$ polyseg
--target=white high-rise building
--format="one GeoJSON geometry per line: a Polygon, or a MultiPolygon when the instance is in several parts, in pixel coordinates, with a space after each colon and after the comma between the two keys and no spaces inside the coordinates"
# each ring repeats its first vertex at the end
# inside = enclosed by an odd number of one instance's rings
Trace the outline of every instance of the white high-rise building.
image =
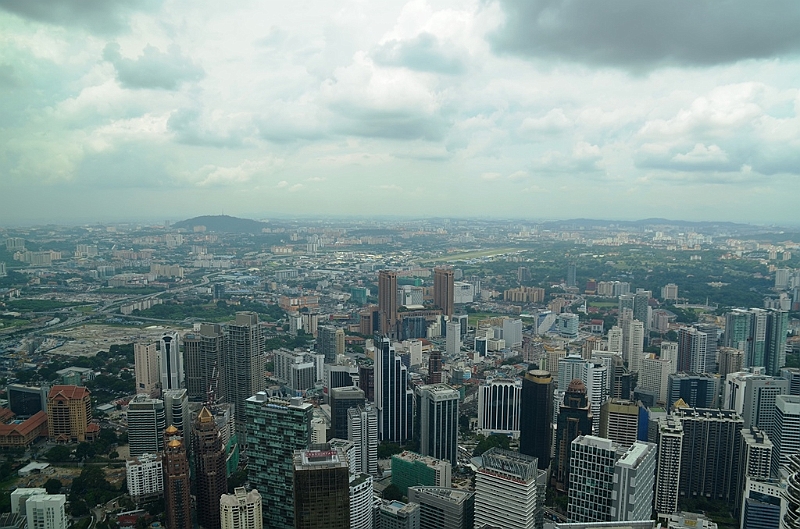
{"type": "Polygon", "coordinates": [[[176,332],[167,333],[160,339],[159,346],[159,368],[161,388],[162,392],[171,389],[180,389],[185,387],[184,368],[184,361],[180,349],[180,335],[176,332]]]}
{"type": "Polygon", "coordinates": [[[66,499],[66,495],[60,494],[45,494],[43,495],[35,495],[28,498],[26,502],[27,526],[28,529],[67,529],[68,525],[68,519],[65,511],[66,499]]]}
{"type": "Polygon", "coordinates": [[[659,516],[672,514],[678,511],[678,502],[681,465],[684,433],[682,423],[678,420],[671,417],[667,417],[660,421],[658,427],[658,448],[656,482],[654,504],[655,510],[659,516]]]}
{"type": "Polygon", "coordinates": [[[504,318],[502,327],[503,329],[503,338],[505,341],[507,347],[516,347],[522,345],[522,321],[518,319],[504,318]]]}
{"type": "Polygon", "coordinates": [[[163,398],[166,424],[167,426],[174,425],[179,431],[182,436],[187,439],[191,431],[191,419],[189,409],[188,393],[186,389],[177,389],[175,390],[167,390],[163,392],[163,398]]]}
{"type": "Polygon", "coordinates": [[[350,529],[373,529],[373,480],[372,476],[362,473],[350,475],[349,487],[350,503],[350,529]]]}
{"type": "Polygon", "coordinates": [[[459,322],[450,321],[446,325],[446,354],[451,356],[456,355],[461,351],[461,326],[459,322]]]}
{"type": "Polygon", "coordinates": [[[765,432],[771,437],[774,433],[776,399],[778,395],[789,394],[789,380],[765,375],[762,368],[751,368],[750,370],[728,374],[725,379],[724,400],[724,407],[736,411],[744,421],[743,428],[754,426],[765,432]]]}
{"type": "MultiPolygon", "coordinates": [[[[606,366],[592,361],[588,361],[584,363],[584,369],[581,377],[587,389],[587,396],[592,410],[599,410],[609,397],[608,370],[606,366]]],[[[599,434],[600,422],[600,414],[596,411],[593,414],[593,431],[599,434]]]]}
{"type": "Polygon", "coordinates": [[[155,343],[135,343],[134,348],[135,376],[136,380],[136,393],[153,397],[157,396],[160,381],[159,374],[159,361],[157,348],[155,343]]]}
{"type": "Polygon", "coordinates": [[[45,488],[31,488],[19,487],[10,493],[11,509],[11,514],[20,514],[22,517],[26,515],[25,503],[30,496],[37,495],[44,495],[48,493],[45,488]]]}
{"type": "Polygon", "coordinates": [[[128,403],[127,416],[130,456],[137,457],[147,453],[153,454],[164,450],[164,432],[166,428],[166,417],[163,400],[153,399],[145,395],[137,395],[128,403]]]}
{"type": "Polygon", "coordinates": [[[262,506],[262,501],[261,496],[257,490],[248,491],[243,487],[234,488],[234,494],[223,494],[220,499],[220,519],[221,529],[263,529],[262,506]]]}
{"type": "Polygon", "coordinates": [[[532,529],[536,527],[537,518],[541,519],[543,512],[546,480],[547,472],[537,468],[537,458],[509,451],[493,448],[483,454],[481,466],[476,475],[475,498],[475,528],[487,525],[501,529],[532,529]]]}
{"type": "Polygon", "coordinates": [[[348,409],[347,413],[348,429],[348,440],[354,444],[354,456],[356,460],[356,472],[374,475],[378,474],[377,458],[378,436],[378,416],[376,411],[370,404],[348,409]]]}
{"type": "Polygon", "coordinates": [[[621,327],[617,326],[613,326],[608,332],[607,336],[608,342],[608,351],[611,352],[622,353],[623,339],[623,331],[621,327]]]}
{"type": "Polygon", "coordinates": [[[657,402],[666,402],[667,393],[669,385],[669,375],[675,371],[671,360],[656,357],[652,354],[648,354],[643,358],[639,375],[638,387],[657,396],[657,402]]]}
{"type": "Polygon", "coordinates": [[[163,467],[161,456],[154,454],[143,454],[137,458],[126,461],[126,477],[129,494],[136,504],[161,496],[164,490],[163,467]]]}
{"type": "Polygon", "coordinates": [[[742,445],[743,451],[741,456],[740,475],[743,477],[749,477],[761,480],[766,480],[770,478],[773,449],[773,444],[767,435],[762,431],[755,427],[741,429],[742,445]]]}
{"type": "Polygon", "coordinates": [[[628,362],[628,370],[632,373],[638,373],[640,367],[643,354],[645,331],[644,323],[635,319],[626,321],[623,330],[623,359],[628,362]]]}
{"type": "Polygon", "coordinates": [[[777,395],[776,400],[774,433],[772,437],[773,447],[772,466],[771,471],[773,476],[780,476],[780,470],[788,468],[790,456],[800,453],[800,396],[786,395],[777,395]]]}
{"type": "Polygon", "coordinates": [[[518,438],[520,434],[520,416],[522,381],[502,378],[496,379],[489,378],[479,387],[478,396],[478,422],[477,429],[484,435],[498,434],[509,435],[513,438],[518,438]]]}
{"type": "Polygon", "coordinates": [[[660,358],[665,360],[669,360],[672,364],[673,373],[677,371],[678,355],[678,343],[669,341],[662,341],[660,349],[660,358]]]}
{"type": "Polygon", "coordinates": [[[611,520],[624,521],[634,521],[650,519],[652,510],[658,448],[656,444],[637,441],[617,460],[615,467],[615,474],[612,497],[611,520]]]}

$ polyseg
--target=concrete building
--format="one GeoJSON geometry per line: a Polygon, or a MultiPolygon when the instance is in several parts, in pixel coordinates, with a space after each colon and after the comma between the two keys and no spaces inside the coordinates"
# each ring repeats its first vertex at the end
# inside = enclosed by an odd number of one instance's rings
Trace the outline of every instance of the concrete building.
{"type": "Polygon", "coordinates": [[[460,353],[462,344],[460,331],[461,327],[459,323],[450,321],[446,324],[445,328],[446,332],[445,345],[445,350],[446,354],[452,357],[460,353]]]}
{"type": "Polygon", "coordinates": [[[474,525],[474,493],[469,491],[456,489],[435,487],[410,487],[408,491],[409,501],[420,505],[420,529],[472,529],[474,525]]]}
{"type": "Polygon", "coordinates": [[[520,434],[520,413],[523,381],[502,378],[496,379],[489,378],[478,389],[478,421],[477,430],[484,435],[501,434],[510,436],[517,439],[520,434]]]}
{"type": "Polygon", "coordinates": [[[131,499],[137,504],[141,504],[159,497],[163,495],[164,487],[163,462],[161,456],[154,454],[145,454],[136,458],[126,461],[126,481],[131,499]]]}
{"type": "Polygon", "coordinates": [[[30,496],[25,503],[26,511],[27,525],[28,529],[68,529],[68,518],[65,511],[66,499],[66,495],[60,494],[43,494],[30,496]]]}
{"type": "Polygon", "coordinates": [[[379,324],[378,328],[381,334],[390,338],[396,338],[397,332],[398,310],[397,289],[397,273],[389,270],[383,270],[379,272],[378,281],[378,302],[379,324]]]}
{"type": "Polygon", "coordinates": [[[294,503],[294,529],[315,529],[319,528],[342,529],[350,529],[350,505],[349,468],[344,452],[340,449],[332,449],[327,445],[316,445],[315,449],[294,451],[293,497],[294,503]]]}
{"type": "Polygon", "coordinates": [[[167,390],[177,390],[185,387],[184,358],[180,349],[180,335],[176,332],[170,332],[161,337],[159,344],[159,374],[160,386],[162,393],[167,390]]]}
{"type": "Polygon", "coordinates": [[[449,386],[441,384],[419,386],[415,389],[416,401],[416,412],[417,424],[414,429],[414,434],[419,443],[419,447],[421,455],[449,461],[452,466],[456,466],[458,451],[457,449],[460,393],[449,386]]]}
{"type": "MultiPolygon", "coordinates": [[[[175,390],[164,390],[163,397],[165,416],[167,426],[174,425],[179,431],[180,435],[186,439],[189,439],[191,434],[191,419],[189,409],[188,393],[186,389],[179,389],[175,390]]],[[[191,453],[191,447],[187,445],[187,450],[191,453]]]]}
{"type": "Polygon", "coordinates": [[[155,343],[134,343],[134,350],[135,373],[136,383],[136,393],[143,394],[153,397],[158,397],[160,380],[159,375],[159,365],[157,348],[155,343]]]}
{"type": "Polygon", "coordinates": [[[373,529],[374,524],[373,505],[374,496],[372,476],[362,473],[351,473],[349,479],[350,524],[350,529],[373,529]]]}
{"type": "Polygon", "coordinates": [[[376,410],[369,404],[355,408],[349,408],[347,414],[347,439],[354,444],[354,455],[356,472],[364,473],[374,476],[378,475],[377,453],[378,441],[378,418],[376,410]]]}
{"type": "Polygon", "coordinates": [[[787,489],[786,481],[776,480],[762,480],[746,477],[740,508],[740,529],[755,529],[780,528],[782,515],[786,512],[786,503],[784,499],[787,489]]]}
{"type": "Polygon", "coordinates": [[[609,439],[617,443],[622,447],[626,449],[635,443],[639,437],[639,427],[640,417],[643,411],[638,404],[632,401],[620,399],[610,399],[603,403],[600,409],[600,420],[599,437],[609,439]]]}
{"type": "Polygon", "coordinates": [[[153,454],[161,452],[164,448],[164,433],[167,427],[165,410],[163,401],[159,399],[154,399],[144,395],[137,395],[128,403],[127,416],[130,456],[137,457],[146,454],[153,454]]]}
{"type": "Polygon", "coordinates": [[[220,511],[221,529],[263,529],[262,506],[261,496],[257,490],[248,491],[243,487],[234,488],[234,494],[223,494],[220,500],[220,511]]]}
{"type": "Polygon", "coordinates": [[[445,268],[434,268],[434,306],[442,310],[442,314],[449,317],[454,314],[454,270],[445,268]]]}
{"type": "Polygon", "coordinates": [[[611,520],[630,521],[646,520],[651,517],[655,484],[658,448],[656,444],[636,441],[621,456],[616,462],[614,471],[615,475],[612,495],[611,520]]]}
{"type": "Polygon", "coordinates": [[[672,514],[678,511],[679,486],[681,478],[680,471],[682,467],[683,441],[684,436],[682,423],[674,417],[666,417],[659,421],[657,442],[658,448],[656,481],[654,503],[654,508],[659,516],[672,514]]]}
{"type": "Polygon", "coordinates": [[[183,338],[183,342],[185,361],[186,383],[189,400],[193,402],[215,403],[225,397],[225,392],[222,369],[224,358],[225,336],[221,324],[200,324],[196,331],[186,334],[183,338]]]}
{"type": "Polygon", "coordinates": [[[419,505],[414,503],[409,503],[405,504],[398,501],[384,501],[379,504],[377,514],[377,527],[380,529],[420,529],[419,505]]]}
{"type": "Polygon", "coordinates": [[[405,451],[400,454],[393,455],[391,460],[392,482],[405,496],[409,487],[414,486],[423,486],[450,487],[452,478],[452,465],[448,461],[420,455],[413,452],[405,451]]]}
{"type": "Polygon", "coordinates": [[[528,370],[522,381],[519,422],[520,438],[519,452],[536,458],[539,469],[544,470],[548,468],[551,456],[553,432],[554,394],[554,382],[550,372],[541,370],[528,370]]]}
{"type": "Polygon", "coordinates": [[[568,492],[569,500],[567,511],[567,516],[570,521],[580,522],[611,521],[612,494],[614,489],[614,465],[622,449],[619,445],[610,440],[590,435],[576,437],[572,442],[570,453],[570,484],[568,492]]]}
{"type": "Polygon", "coordinates": [[[776,402],[773,433],[771,437],[774,446],[771,467],[772,476],[779,477],[782,469],[787,469],[789,465],[789,458],[794,454],[800,453],[800,396],[786,395],[777,395],[776,402]]]}
{"type": "Polygon", "coordinates": [[[237,436],[243,444],[247,443],[246,437],[247,429],[245,420],[246,414],[246,408],[245,401],[252,396],[266,389],[266,358],[264,350],[264,339],[258,325],[258,315],[253,312],[238,312],[234,322],[227,324],[227,339],[225,343],[224,382],[226,402],[234,405],[234,417],[237,436]]]}
{"type": "Polygon", "coordinates": [[[533,529],[543,524],[543,512],[546,483],[546,471],[538,469],[536,458],[515,452],[493,448],[482,455],[482,462],[476,474],[475,497],[475,528],[487,526],[503,529],[533,529]]]}
{"type": "Polygon", "coordinates": [[[658,358],[651,354],[644,356],[639,374],[639,382],[638,387],[657,396],[657,402],[664,403],[666,402],[669,385],[669,375],[675,372],[671,360],[662,358],[658,358]]]}
{"type": "Polygon", "coordinates": [[[61,443],[66,442],[81,442],[94,440],[99,431],[99,427],[96,423],[92,423],[92,413],[91,392],[83,386],[57,385],[50,388],[47,401],[48,427],[49,436],[52,441],[61,443]]]}

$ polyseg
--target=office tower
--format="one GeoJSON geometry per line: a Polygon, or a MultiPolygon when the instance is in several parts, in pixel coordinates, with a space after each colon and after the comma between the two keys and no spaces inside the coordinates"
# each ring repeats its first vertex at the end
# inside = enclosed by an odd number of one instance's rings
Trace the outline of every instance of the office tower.
{"type": "Polygon", "coordinates": [[[365,364],[361,363],[358,367],[359,386],[365,393],[365,399],[370,402],[375,402],[375,370],[373,364],[365,364]]]}
{"type": "Polygon", "coordinates": [[[750,333],[751,315],[747,310],[741,309],[735,309],[726,314],[726,321],[723,342],[724,346],[741,350],[746,352],[748,347],[747,343],[750,338],[750,333]]]}
{"type": "Polygon", "coordinates": [[[568,263],[567,274],[566,287],[574,287],[577,285],[576,276],[576,263],[568,263]]]}
{"type": "Polygon", "coordinates": [[[649,305],[649,301],[652,296],[652,292],[644,290],[638,289],[634,295],[633,318],[643,323],[643,334],[646,334],[649,330],[649,326],[651,309],[649,305]]]}
{"type": "MultiPolygon", "coordinates": [[[[317,382],[325,378],[326,365],[322,355],[303,351],[280,349],[274,353],[274,378],[281,382],[293,391],[303,392],[313,388],[317,382]]],[[[351,379],[351,383],[346,385],[353,385],[351,379]]]]}
{"type": "Polygon", "coordinates": [[[409,503],[405,504],[399,501],[390,501],[382,500],[377,509],[376,526],[381,529],[419,529],[420,525],[419,514],[419,505],[414,503],[409,503]]]}
{"type": "Polygon", "coordinates": [[[661,298],[664,300],[669,300],[676,301],[678,298],[678,286],[673,283],[669,283],[661,288],[661,298]]]}
{"type": "Polygon", "coordinates": [[[774,427],[770,437],[773,443],[773,450],[771,470],[773,476],[779,477],[781,469],[787,468],[789,464],[789,457],[793,454],[800,453],[800,397],[791,395],[777,395],[775,403],[774,427]]]}
{"type": "Polygon", "coordinates": [[[418,423],[418,431],[415,426],[414,433],[419,442],[419,448],[422,455],[450,461],[452,466],[456,466],[458,453],[457,446],[460,392],[444,384],[419,386],[415,389],[416,399],[416,411],[418,423]]]}
{"type": "Polygon", "coordinates": [[[136,388],[137,394],[145,394],[152,397],[157,396],[160,384],[158,353],[155,343],[134,343],[134,353],[136,388]]]}
{"type": "Polygon", "coordinates": [[[262,498],[258,491],[254,489],[248,492],[244,487],[236,487],[233,494],[223,494],[220,500],[220,513],[221,529],[263,529],[262,498]]]}
{"type": "MultiPolygon", "coordinates": [[[[163,397],[166,425],[173,425],[178,429],[181,436],[188,441],[190,437],[191,425],[191,419],[189,411],[188,393],[186,389],[180,389],[178,390],[167,390],[163,392],[163,397]]],[[[191,446],[187,444],[187,451],[191,452],[191,446]]]]}
{"type": "Polygon", "coordinates": [[[610,399],[602,404],[600,408],[600,418],[599,437],[609,439],[617,443],[623,448],[628,449],[639,437],[639,427],[640,417],[644,410],[638,406],[638,404],[632,401],[619,399],[610,399]]]}
{"type": "Polygon", "coordinates": [[[406,496],[408,487],[415,486],[427,486],[450,487],[452,478],[452,466],[448,460],[442,460],[408,451],[404,451],[400,454],[393,455],[391,460],[392,482],[406,496]]]}
{"type": "Polygon", "coordinates": [[[768,375],[778,375],[781,367],[785,365],[785,349],[788,320],[788,312],[779,310],[751,308],[752,309],[735,309],[726,315],[726,327],[724,345],[743,350],[745,354],[744,367],[766,367],[768,375]]]}
{"type": "Polygon", "coordinates": [[[669,375],[674,372],[672,364],[670,360],[655,357],[655,355],[649,354],[643,358],[639,377],[638,388],[651,393],[656,396],[657,402],[666,402],[667,392],[669,385],[669,375]]]}
{"type": "Polygon", "coordinates": [[[369,474],[374,476],[378,474],[377,458],[378,436],[378,418],[376,410],[371,405],[367,404],[356,407],[352,407],[347,410],[347,439],[354,443],[356,472],[369,474]]]}
{"type": "Polygon", "coordinates": [[[192,434],[193,456],[195,468],[194,479],[196,495],[198,523],[205,529],[220,529],[220,497],[227,492],[226,465],[226,453],[219,430],[210,411],[204,406],[193,423],[192,434]]]}
{"type": "Polygon", "coordinates": [[[224,388],[221,383],[223,378],[221,371],[223,364],[224,342],[224,335],[220,324],[201,324],[198,331],[186,334],[183,339],[183,344],[185,355],[186,385],[189,401],[213,404],[224,396],[224,388]]]}
{"type": "Polygon", "coordinates": [[[554,393],[553,380],[550,372],[541,370],[529,370],[522,381],[519,424],[520,434],[519,451],[523,454],[536,458],[540,471],[548,468],[550,462],[552,443],[553,408],[554,404],[553,391],[554,393]]]}
{"type": "Polygon", "coordinates": [[[683,425],[677,418],[667,417],[659,420],[657,441],[658,453],[654,507],[659,516],[672,514],[678,511],[679,486],[681,479],[680,470],[682,466],[683,442],[683,425]]]}
{"type": "Polygon", "coordinates": [[[462,346],[460,331],[460,324],[457,322],[448,322],[445,327],[446,331],[446,344],[445,351],[448,356],[452,357],[459,354],[461,350],[461,344],[462,346]]]}
{"type": "Polygon", "coordinates": [[[504,318],[502,327],[503,329],[503,338],[506,342],[506,346],[510,348],[517,347],[522,345],[522,322],[520,319],[504,318]]]}
{"type": "Polygon", "coordinates": [[[555,455],[553,463],[551,480],[553,486],[558,490],[564,492],[568,491],[570,471],[569,467],[570,447],[573,440],[582,435],[590,435],[592,431],[593,416],[585,385],[579,378],[571,381],[564,395],[564,400],[559,409],[557,420],[555,455]]]}
{"type": "Polygon", "coordinates": [[[615,463],[611,515],[611,520],[630,521],[645,520],[650,519],[652,511],[658,448],[657,444],[635,441],[621,456],[615,463]]]}
{"type": "Polygon", "coordinates": [[[434,268],[434,306],[442,310],[442,314],[449,317],[454,314],[454,272],[452,269],[434,268]]]}
{"type": "Polygon", "coordinates": [[[162,392],[171,389],[180,389],[185,387],[184,376],[184,365],[183,356],[180,350],[180,336],[176,331],[163,335],[159,342],[159,363],[160,385],[162,392]]]}
{"type": "Polygon", "coordinates": [[[373,497],[374,493],[373,488],[373,479],[371,475],[361,473],[351,474],[349,480],[350,523],[350,529],[373,529],[373,497]]]}
{"type": "Polygon", "coordinates": [[[546,471],[540,470],[535,457],[496,448],[492,448],[482,455],[482,462],[476,474],[475,487],[475,528],[489,526],[501,529],[533,529],[542,525],[546,477],[546,471]]]}
{"type": "Polygon", "coordinates": [[[38,413],[47,411],[47,401],[50,388],[46,385],[40,386],[27,386],[19,384],[8,384],[7,389],[8,408],[14,413],[17,419],[26,419],[32,417],[38,413]]]}
{"type": "Polygon", "coordinates": [[[622,327],[617,326],[613,326],[607,333],[608,347],[608,351],[611,352],[622,353],[623,339],[623,332],[622,327]]]}
{"type": "Polygon", "coordinates": [[[258,326],[258,315],[253,312],[238,312],[234,322],[227,324],[228,337],[225,345],[224,376],[224,384],[227,403],[235,405],[234,417],[237,435],[241,443],[246,444],[245,407],[245,400],[254,395],[266,389],[266,376],[265,371],[266,365],[263,336],[258,326]]]}
{"type": "Polygon", "coordinates": [[[756,427],[742,428],[741,435],[742,449],[740,461],[740,467],[739,472],[742,477],[750,477],[761,480],[769,480],[771,473],[771,464],[773,452],[773,444],[767,435],[756,427]]]}
{"type": "Polygon", "coordinates": [[[167,525],[170,529],[192,529],[190,485],[190,467],[184,443],[177,430],[174,426],[169,426],[164,433],[164,449],[163,458],[165,505],[167,525]]]}
{"type": "Polygon", "coordinates": [[[764,529],[773,528],[777,529],[781,527],[781,511],[785,502],[782,497],[786,490],[785,483],[775,480],[762,480],[746,477],[743,492],[743,497],[740,506],[740,529],[764,529]]]}
{"type": "Polygon", "coordinates": [[[720,377],[724,379],[728,374],[741,371],[743,367],[744,353],[742,350],[728,347],[718,347],[718,356],[719,370],[720,377]]]}
{"type": "Polygon", "coordinates": [[[638,373],[643,355],[643,352],[646,329],[644,322],[635,319],[626,321],[623,327],[623,360],[627,362],[628,370],[632,373],[638,373]]]}
{"type": "MultiPolygon", "coordinates": [[[[324,364],[323,368],[323,382],[325,387],[329,391],[335,388],[344,387],[351,387],[356,385],[358,380],[358,367],[351,365],[324,364]]],[[[315,355],[318,357],[321,355],[315,355]]]]}
{"type": "Polygon", "coordinates": [[[709,498],[721,500],[733,505],[737,498],[737,491],[741,484],[738,473],[740,461],[742,418],[731,410],[682,408],[674,411],[673,416],[683,424],[683,450],[681,458],[679,493],[682,497],[692,498],[702,495],[709,498]]]}
{"type": "Polygon", "coordinates": [[[281,399],[268,397],[266,393],[261,392],[245,400],[247,434],[252,441],[248,444],[246,450],[248,461],[250,484],[261,491],[265,491],[262,496],[265,527],[277,529],[291,529],[293,525],[294,513],[292,487],[293,463],[294,450],[307,449],[311,442],[311,422],[313,414],[313,406],[297,398],[288,401],[281,399]]]}
{"type": "Polygon", "coordinates": [[[25,503],[26,510],[27,526],[30,529],[67,529],[68,525],[68,518],[65,511],[66,499],[66,495],[60,494],[38,494],[29,497],[25,503]]]}
{"type": "Polygon", "coordinates": [[[775,432],[775,421],[776,399],[778,395],[785,395],[789,393],[789,380],[760,375],[745,376],[745,388],[741,414],[744,421],[744,428],[755,426],[771,435],[775,432]]]}
{"type": "Polygon", "coordinates": [[[137,395],[128,403],[127,417],[130,455],[136,457],[148,453],[152,454],[160,452],[164,449],[164,433],[167,427],[163,400],[150,398],[145,395],[137,395]]]}
{"type": "Polygon", "coordinates": [[[335,351],[337,356],[344,355],[346,351],[346,347],[345,332],[343,328],[337,328],[335,335],[335,351]]]}
{"type": "Polygon", "coordinates": [[[583,377],[586,365],[586,361],[580,355],[574,354],[570,354],[558,359],[558,388],[562,390],[568,386],[571,381],[577,378],[583,380],[583,377]]]}
{"type": "Polygon", "coordinates": [[[517,439],[520,434],[520,415],[523,383],[519,380],[505,379],[501,378],[497,379],[488,378],[485,383],[480,386],[478,392],[478,421],[477,430],[484,435],[501,434],[510,436],[517,439]]]}
{"type": "Polygon", "coordinates": [[[375,404],[378,414],[380,440],[403,444],[410,438],[411,423],[410,416],[413,407],[413,392],[407,388],[407,367],[403,364],[400,356],[395,354],[395,350],[389,338],[384,337],[377,344],[375,364],[375,404]]]}
{"type": "Polygon", "coordinates": [[[363,407],[365,403],[365,395],[363,390],[354,386],[333,388],[329,390],[329,397],[331,413],[331,437],[335,438],[348,439],[348,410],[351,408],[363,407]]]}
{"type": "Polygon", "coordinates": [[[429,355],[428,368],[428,383],[433,384],[442,383],[442,362],[441,351],[437,350],[433,350],[429,355]]]}
{"type": "Polygon", "coordinates": [[[779,377],[781,368],[785,367],[786,353],[786,343],[788,327],[788,312],[780,310],[771,310],[768,316],[767,341],[765,351],[765,365],[768,374],[779,377]]]}
{"type": "Polygon", "coordinates": [[[669,383],[667,398],[667,409],[671,410],[674,404],[681,398],[688,407],[707,408],[715,407],[718,389],[719,379],[714,376],[706,374],[692,374],[680,372],[668,375],[669,383]]]}
{"type": "Polygon", "coordinates": [[[317,353],[323,355],[325,363],[335,363],[337,354],[337,331],[339,330],[332,326],[326,325],[320,325],[317,330],[317,353]]]}
{"type": "Polygon", "coordinates": [[[474,525],[474,493],[469,491],[448,488],[432,487],[409,487],[408,492],[408,501],[420,505],[420,529],[472,529],[474,525]]]}
{"type": "Polygon", "coordinates": [[[706,350],[708,346],[709,338],[707,334],[699,330],[695,327],[681,327],[678,331],[678,358],[677,371],[680,372],[702,374],[708,372],[706,364],[707,356],[706,350]]]}
{"type": "Polygon", "coordinates": [[[86,387],[70,385],[56,385],[51,387],[47,397],[48,434],[51,441],[60,442],[81,442],[93,440],[99,431],[99,425],[92,423],[92,412],[91,393],[86,387]]]}
{"type": "Polygon", "coordinates": [[[294,509],[294,529],[315,529],[323,527],[333,529],[350,529],[349,478],[349,468],[344,452],[340,449],[332,449],[327,445],[317,445],[320,449],[294,451],[293,493],[294,509]]]}
{"type": "Polygon", "coordinates": [[[397,329],[397,310],[398,306],[397,297],[397,275],[395,271],[383,270],[379,272],[378,281],[378,302],[379,324],[379,330],[382,335],[392,337],[396,337],[397,329]]]}
{"type": "Polygon", "coordinates": [[[593,415],[593,432],[598,432],[600,427],[600,415],[598,411],[602,405],[609,397],[608,371],[605,365],[593,361],[589,361],[584,364],[584,369],[581,378],[586,386],[587,390],[587,394],[591,407],[595,412],[593,415]]]}
{"type": "Polygon", "coordinates": [[[164,491],[164,486],[163,463],[161,456],[153,453],[140,455],[138,458],[131,459],[126,461],[126,481],[129,495],[134,502],[138,505],[156,499],[162,495],[164,491]]]}
{"type": "Polygon", "coordinates": [[[796,368],[783,368],[781,371],[780,377],[787,380],[789,383],[789,395],[800,395],[800,369],[796,368]]]}
{"type": "Polygon", "coordinates": [[[579,327],[579,317],[577,314],[569,313],[560,313],[557,318],[557,327],[560,336],[567,338],[577,338],[579,327]]]}
{"type": "Polygon", "coordinates": [[[781,529],[800,529],[800,454],[791,454],[787,461],[786,469],[788,473],[786,490],[783,495],[786,505],[786,510],[781,522],[781,529]]]}

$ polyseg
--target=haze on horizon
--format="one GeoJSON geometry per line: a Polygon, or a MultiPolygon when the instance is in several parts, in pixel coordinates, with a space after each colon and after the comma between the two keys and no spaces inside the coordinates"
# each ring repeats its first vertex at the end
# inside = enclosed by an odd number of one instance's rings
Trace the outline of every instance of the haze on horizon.
{"type": "Polygon", "coordinates": [[[800,2],[775,0],[766,4],[707,0],[664,2],[633,0],[408,0],[281,3],[246,0],[232,4],[206,1],[5,0],[0,7],[0,224],[182,218],[218,213],[254,218],[293,215],[647,219],[651,218],[795,224],[800,172],[800,2]]]}

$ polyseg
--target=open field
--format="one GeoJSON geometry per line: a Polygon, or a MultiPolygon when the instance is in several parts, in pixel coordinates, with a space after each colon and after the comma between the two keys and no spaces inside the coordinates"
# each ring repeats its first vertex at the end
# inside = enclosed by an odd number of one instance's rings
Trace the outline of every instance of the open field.
{"type": "Polygon", "coordinates": [[[50,350],[49,353],[76,356],[92,356],[101,350],[108,350],[111,345],[118,345],[136,342],[154,342],[167,331],[185,331],[184,328],[164,326],[116,326],[97,324],[91,324],[57,331],[47,336],[67,341],[61,346],[50,350]]]}
{"type": "Polygon", "coordinates": [[[419,261],[420,264],[427,264],[437,262],[447,262],[460,261],[484,257],[488,257],[520,251],[519,248],[510,247],[508,248],[498,248],[492,249],[471,251],[471,252],[456,253],[448,255],[442,255],[435,258],[427,259],[419,261]]]}

